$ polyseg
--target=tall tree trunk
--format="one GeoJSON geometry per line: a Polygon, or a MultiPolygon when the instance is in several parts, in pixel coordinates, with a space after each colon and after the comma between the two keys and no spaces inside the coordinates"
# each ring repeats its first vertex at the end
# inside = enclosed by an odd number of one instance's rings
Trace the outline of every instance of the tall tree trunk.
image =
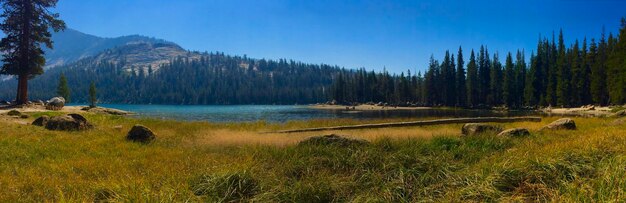
{"type": "Polygon", "coordinates": [[[18,82],[16,94],[15,101],[17,101],[19,97],[20,89],[19,80],[18,82]]]}
{"type": "Polygon", "coordinates": [[[18,76],[18,85],[16,101],[17,104],[25,104],[27,101],[28,103],[28,76],[25,74],[18,76]]]}

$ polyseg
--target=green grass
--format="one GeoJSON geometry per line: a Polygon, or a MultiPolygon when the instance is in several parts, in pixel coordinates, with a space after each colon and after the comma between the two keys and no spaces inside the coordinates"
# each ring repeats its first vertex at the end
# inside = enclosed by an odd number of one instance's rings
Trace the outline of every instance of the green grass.
{"type": "MultiPolygon", "coordinates": [[[[370,144],[328,144],[323,141],[297,145],[297,141],[316,134],[269,135],[256,133],[264,131],[361,123],[357,120],[335,120],[297,121],[280,124],[262,122],[246,123],[226,123],[180,122],[151,119],[138,119],[90,114],[85,116],[96,126],[93,130],[81,132],[66,132],[48,131],[40,127],[22,125],[9,121],[0,123],[0,186],[0,202],[26,201],[31,202],[54,201],[73,202],[96,201],[143,202],[221,202],[244,201],[269,202],[489,202],[497,201],[618,202],[626,199],[626,126],[610,126],[611,119],[591,118],[574,118],[579,129],[574,131],[537,132],[540,127],[558,118],[547,117],[540,123],[522,123],[502,124],[506,127],[529,127],[532,136],[517,138],[498,137],[491,134],[472,137],[459,137],[460,125],[450,125],[379,130],[338,131],[333,133],[369,140],[370,144]],[[157,135],[156,141],[147,145],[125,141],[124,134],[137,122],[153,129],[157,135]],[[271,142],[230,142],[229,138],[247,140],[258,136],[271,142]],[[112,127],[122,125],[121,131],[112,127]]],[[[31,120],[43,114],[31,115],[31,120]]]]}

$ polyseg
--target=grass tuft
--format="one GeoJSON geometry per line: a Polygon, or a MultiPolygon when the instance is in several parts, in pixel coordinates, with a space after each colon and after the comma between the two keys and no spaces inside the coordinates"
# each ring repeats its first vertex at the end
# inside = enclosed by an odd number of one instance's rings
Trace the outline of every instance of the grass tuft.
{"type": "Polygon", "coordinates": [[[257,180],[247,171],[242,171],[240,172],[231,172],[223,174],[211,175],[203,175],[198,177],[190,183],[192,192],[198,196],[206,196],[210,201],[224,202],[239,201],[248,199],[254,196],[259,191],[259,185],[257,180]]]}

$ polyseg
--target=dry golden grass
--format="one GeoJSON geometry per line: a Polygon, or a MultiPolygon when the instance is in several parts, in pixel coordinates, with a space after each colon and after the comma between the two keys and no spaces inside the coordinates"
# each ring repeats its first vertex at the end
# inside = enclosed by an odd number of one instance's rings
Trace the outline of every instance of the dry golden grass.
{"type": "MultiPolygon", "coordinates": [[[[8,118],[0,120],[0,202],[42,202],[49,201],[86,202],[102,199],[125,202],[158,202],[251,200],[264,202],[339,201],[361,202],[366,201],[400,202],[405,201],[563,201],[567,202],[590,201],[622,201],[626,190],[626,125],[610,125],[612,119],[590,118],[575,118],[579,128],[575,131],[559,131],[537,132],[542,126],[559,118],[549,116],[539,123],[526,122],[501,124],[504,128],[525,127],[531,130],[532,136],[524,138],[500,138],[488,135],[472,138],[459,138],[461,124],[449,125],[280,134],[260,134],[271,130],[356,124],[364,121],[346,119],[330,120],[296,121],[280,124],[262,122],[248,123],[225,123],[181,122],[85,114],[97,128],[82,132],[65,132],[49,131],[40,127],[20,124],[16,121],[31,122],[35,117],[45,113],[35,113],[27,120],[8,118]],[[312,136],[331,133],[368,140],[373,144],[365,146],[297,146],[298,142],[312,136]],[[129,142],[124,139],[125,133],[137,122],[150,127],[158,136],[156,141],[147,145],[129,142]],[[224,195],[221,191],[232,191],[232,195],[224,195]],[[123,129],[115,129],[120,124],[123,129]]],[[[407,119],[387,119],[367,122],[383,122],[402,121],[407,119]]]]}

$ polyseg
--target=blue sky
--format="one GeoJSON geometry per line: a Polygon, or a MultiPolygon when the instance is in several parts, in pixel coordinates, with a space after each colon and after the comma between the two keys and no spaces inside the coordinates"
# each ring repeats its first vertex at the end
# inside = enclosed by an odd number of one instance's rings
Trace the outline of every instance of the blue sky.
{"type": "Polygon", "coordinates": [[[394,1],[352,0],[128,0],[59,0],[56,10],[71,28],[90,34],[106,37],[138,34],[160,38],[175,42],[187,49],[201,51],[218,51],[236,55],[246,54],[250,57],[271,59],[286,58],[305,62],[334,64],[348,68],[364,67],[368,69],[380,70],[384,67],[393,72],[424,70],[431,54],[440,59],[447,49],[455,53],[459,46],[463,46],[466,62],[469,56],[469,49],[477,49],[482,44],[487,45],[491,53],[499,51],[503,60],[505,52],[524,48],[528,56],[535,47],[539,35],[548,36],[562,28],[567,43],[573,43],[574,38],[598,38],[604,25],[607,33],[617,33],[620,18],[626,15],[626,1],[614,0],[583,1],[579,0],[557,1],[434,1],[400,0],[394,1]]]}

